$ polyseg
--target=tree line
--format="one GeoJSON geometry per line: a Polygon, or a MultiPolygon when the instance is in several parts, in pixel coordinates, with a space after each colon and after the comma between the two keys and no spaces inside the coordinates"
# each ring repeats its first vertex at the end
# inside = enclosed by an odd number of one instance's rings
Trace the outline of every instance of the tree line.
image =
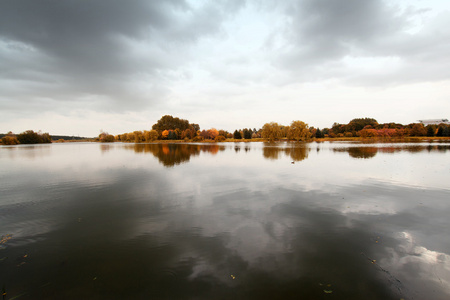
{"type": "Polygon", "coordinates": [[[445,123],[429,125],[426,126],[421,123],[412,123],[407,125],[403,125],[398,123],[385,123],[379,124],[375,119],[369,118],[358,118],[352,120],[347,124],[334,123],[331,129],[323,129],[324,136],[332,138],[341,137],[381,138],[391,138],[414,137],[450,137],[450,125],[445,123]]]}
{"type": "Polygon", "coordinates": [[[230,139],[240,140],[243,139],[248,140],[260,138],[267,139],[271,141],[286,138],[298,141],[305,141],[311,139],[313,134],[307,124],[301,121],[293,121],[290,126],[282,126],[275,122],[267,123],[260,129],[252,128],[236,129],[233,133],[223,130],[218,130],[214,128],[201,130],[199,125],[170,115],[165,115],[153,125],[151,130],[135,131],[114,136],[104,132],[99,135],[98,140],[102,142],[108,142],[115,141],[141,143],[144,142],[150,142],[158,140],[182,140],[198,142],[208,140],[220,142],[230,139]]]}
{"type": "Polygon", "coordinates": [[[1,141],[3,145],[7,145],[28,144],[51,143],[52,139],[49,133],[34,132],[33,130],[28,130],[26,131],[21,133],[17,135],[10,131],[6,135],[1,138],[1,141]]]}
{"type": "Polygon", "coordinates": [[[206,129],[201,130],[199,125],[195,123],[191,123],[187,120],[174,117],[170,115],[165,115],[153,125],[151,130],[135,131],[114,136],[104,132],[99,135],[98,140],[102,142],[112,141],[131,142],[137,143],[148,142],[152,142],[158,140],[181,140],[198,142],[208,140],[219,142],[234,138],[239,139],[243,138],[248,139],[260,137],[256,129],[240,129],[232,133],[225,130],[218,130],[214,128],[206,129]]]}
{"type": "MultiPolygon", "coordinates": [[[[413,123],[406,125],[395,123],[378,123],[374,118],[356,118],[345,124],[334,123],[331,128],[315,128],[300,120],[292,121],[290,125],[283,125],[276,122],[265,123],[261,129],[252,128],[236,129],[233,133],[213,128],[201,130],[199,125],[170,115],[165,115],[154,124],[150,130],[136,131],[115,135],[103,132],[94,140],[102,142],[113,142],[117,141],[139,143],[153,142],[159,140],[180,140],[197,142],[206,141],[213,141],[220,142],[231,139],[238,140],[264,139],[270,141],[281,140],[306,141],[323,138],[392,138],[415,137],[450,137],[450,125],[445,123],[425,126],[421,123],[413,123]]],[[[51,143],[52,137],[47,133],[36,132],[29,130],[17,135],[11,132],[1,138],[2,144],[7,145],[42,143],[51,143]]]]}
{"type": "Polygon", "coordinates": [[[169,115],[165,115],[153,125],[151,130],[147,131],[136,131],[113,136],[106,133],[101,133],[99,137],[99,141],[108,142],[116,141],[142,143],[143,142],[151,142],[159,140],[179,140],[192,141],[196,142],[209,140],[219,142],[229,139],[240,140],[263,139],[271,141],[281,140],[304,141],[323,138],[392,138],[415,137],[425,136],[430,137],[450,137],[450,125],[446,124],[430,125],[425,126],[421,123],[412,123],[408,125],[404,125],[397,123],[378,123],[374,118],[357,118],[353,119],[347,124],[334,123],[331,128],[319,128],[311,127],[305,122],[298,120],[293,121],[288,125],[283,125],[276,122],[265,123],[261,129],[252,128],[237,129],[232,133],[225,130],[218,130],[214,128],[201,130],[199,124],[192,124],[187,120],[177,118],[169,115]]]}

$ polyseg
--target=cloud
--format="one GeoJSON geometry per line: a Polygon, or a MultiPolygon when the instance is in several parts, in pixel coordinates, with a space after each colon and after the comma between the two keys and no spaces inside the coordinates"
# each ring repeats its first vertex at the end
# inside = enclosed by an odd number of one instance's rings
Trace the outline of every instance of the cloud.
{"type": "Polygon", "coordinates": [[[40,96],[50,98],[56,101],[74,101],[84,103],[83,98],[108,99],[110,109],[117,111],[123,109],[139,109],[161,100],[168,94],[166,72],[178,71],[189,62],[192,56],[191,47],[203,37],[220,33],[222,21],[242,5],[236,2],[207,4],[195,7],[182,0],[175,0],[162,2],[134,0],[125,2],[121,1],[104,1],[98,0],[86,2],[72,1],[49,1],[39,2],[31,1],[6,1],[0,13],[0,65],[2,70],[0,74],[0,85],[5,92],[2,97],[16,97],[25,102],[39,101],[40,96]]]}
{"type": "MultiPolygon", "coordinates": [[[[221,127],[228,130],[250,126],[259,126],[271,119],[289,123],[292,119],[303,118],[313,125],[322,127],[374,111],[374,102],[386,101],[399,86],[420,90],[415,83],[443,84],[450,78],[449,43],[450,14],[445,4],[435,1],[424,2],[368,0],[293,0],[203,1],[185,0],[155,1],[133,0],[128,1],[106,0],[79,1],[69,0],[18,1],[4,0],[0,12],[0,108],[3,113],[1,131],[22,130],[22,119],[26,118],[38,128],[46,125],[33,117],[45,110],[68,118],[76,111],[111,113],[111,119],[121,113],[140,112],[142,118],[152,117],[151,124],[164,114],[183,115],[206,127],[221,127]],[[333,101],[341,101],[342,110],[323,111],[323,107],[334,107],[333,101]],[[366,88],[387,91],[381,99],[372,93],[367,93],[366,88]],[[364,99],[356,112],[351,102],[356,98],[364,99]],[[228,117],[218,121],[216,114],[227,112],[228,117]],[[290,106],[288,113],[281,104],[290,106]],[[253,111],[249,120],[249,106],[253,111]],[[310,91],[313,84],[318,90],[310,91]]],[[[392,115],[386,119],[406,122],[425,117],[423,107],[417,106],[407,111],[399,99],[397,112],[402,111],[402,119],[392,115]]],[[[445,90],[430,107],[441,107],[448,97],[445,90]]],[[[429,111],[428,118],[435,118],[436,111],[429,111]]],[[[74,118],[71,127],[80,127],[74,118]]],[[[387,115],[384,109],[376,117],[387,115]]],[[[97,127],[97,123],[93,122],[88,126],[97,127]]]]}
{"type": "Polygon", "coordinates": [[[285,10],[287,20],[284,26],[284,43],[273,60],[278,67],[289,70],[295,80],[310,81],[336,78],[352,85],[395,85],[411,82],[444,80],[449,77],[448,66],[445,57],[450,49],[450,45],[447,41],[450,35],[444,28],[450,27],[449,12],[444,12],[418,27],[416,21],[429,11],[409,6],[405,8],[379,0],[360,1],[354,0],[341,1],[325,0],[292,2],[285,10]],[[365,66],[364,70],[356,70],[351,67],[357,65],[361,68],[361,60],[371,60],[371,64],[365,66]],[[397,63],[385,65],[385,61],[396,60],[397,63]],[[382,64],[384,69],[377,68],[382,64]]]}

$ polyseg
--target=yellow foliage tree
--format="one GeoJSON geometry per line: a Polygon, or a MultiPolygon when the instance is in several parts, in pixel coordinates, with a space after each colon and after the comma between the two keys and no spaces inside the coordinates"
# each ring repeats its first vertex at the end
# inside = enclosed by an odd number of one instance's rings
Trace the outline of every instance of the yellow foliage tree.
{"type": "Polygon", "coordinates": [[[302,121],[292,121],[291,125],[288,127],[287,134],[287,138],[291,140],[302,141],[304,141],[311,138],[311,133],[309,130],[308,124],[307,124],[302,121]]]}
{"type": "Polygon", "coordinates": [[[149,131],[144,131],[145,141],[148,142],[157,140],[158,136],[158,132],[156,130],[153,130],[149,131]]]}
{"type": "Polygon", "coordinates": [[[272,123],[266,123],[262,128],[261,135],[262,137],[267,139],[270,141],[276,140],[281,138],[282,136],[282,132],[281,127],[278,123],[274,122],[270,122],[272,123]]]}

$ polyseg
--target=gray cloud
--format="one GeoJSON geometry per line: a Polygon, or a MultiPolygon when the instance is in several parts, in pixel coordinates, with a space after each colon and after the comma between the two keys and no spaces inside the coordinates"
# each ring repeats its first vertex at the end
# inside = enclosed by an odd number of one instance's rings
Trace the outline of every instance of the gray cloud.
{"type": "Polygon", "coordinates": [[[393,84],[415,81],[447,79],[449,74],[446,70],[449,66],[442,63],[450,49],[450,45],[447,41],[450,35],[444,28],[448,28],[450,24],[448,13],[443,13],[432,22],[425,24],[418,32],[410,33],[414,26],[412,17],[419,17],[428,10],[409,7],[405,9],[396,6],[390,6],[386,2],[379,0],[360,1],[356,0],[336,1],[330,0],[307,0],[292,3],[285,9],[285,13],[288,17],[284,33],[285,43],[278,53],[274,60],[278,66],[292,71],[297,74],[297,79],[306,80],[313,80],[331,78],[340,78],[352,83],[368,85],[393,84]],[[381,74],[370,73],[360,74],[352,74],[342,61],[347,58],[369,58],[373,59],[398,58],[401,62],[401,66],[395,71],[386,71],[381,74]],[[416,67],[420,67],[421,72],[412,72],[416,67]]]}
{"type": "MultiPolygon", "coordinates": [[[[235,108],[253,107],[255,120],[275,114],[274,102],[284,98],[293,105],[304,91],[303,83],[332,79],[333,83],[348,91],[355,86],[389,87],[419,82],[436,82],[450,78],[450,62],[447,57],[450,50],[450,12],[444,10],[446,4],[440,4],[430,1],[431,11],[424,8],[424,3],[415,2],[408,7],[403,6],[407,1],[359,0],[295,0],[205,1],[183,0],[157,1],[133,0],[128,1],[110,0],[77,1],[73,0],[20,0],[0,0],[0,108],[5,131],[23,126],[23,118],[46,124],[35,119],[36,112],[44,111],[69,118],[72,114],[140,112],[142,119],[168,114],[188,113],[194,120],[211,122],[205,126],[217,126],[217,118],[209,116],[217,111],[228,111],[235,116],[225,119],[223,126],[230,130],[248,113],[235,108]]],[[[330,95],[324,90],[316,95],[325,103],[330,95]]],[[[282,119],[286,117],[285,111],[280,111],[278,115],[269,118],[282,119]]],[[[423,118],[421,108],[420,116],[404,118],[423,118]]],[[[418,114],[412,111],[403,114],[418,114]]]]}
{"type": "Polygon", "coordinates": [[[198,8],[191,7],[184,0],[175,0],[162,2],[135,0],[125,2],[96,0],[87,2],[73,1],[30,1],[3,1],[0,18],[0,85],[5,92],[2,97],[18,97],[23,100],[40,97],[48,97],[58,101],[79,100],[79,98],[96,96],[110,99],[112,106],[119,109],[124,98],[128,99],[123,106],[133,109],[163,99],[167,91],[164,72],[177,70],[187,62],[192,55],[189,47],[203,37],[220,33],[222,21],[231,13],[235,12],[243,4],[238,2],[206,4],[198,8]],[[140,93],[139,82],[145,83],[145,89],[140,93]],[[14,84],[18,88],[9,89],[10,83],[14,84]]]}

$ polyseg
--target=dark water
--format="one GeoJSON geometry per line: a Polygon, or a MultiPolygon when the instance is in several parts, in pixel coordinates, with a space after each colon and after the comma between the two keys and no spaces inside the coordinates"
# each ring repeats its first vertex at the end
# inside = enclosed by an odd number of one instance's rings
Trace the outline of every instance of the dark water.
{"type": "Polygon", "coordinates": [[[276,144],[246,143],[205,145],[183,144],[70,144],[0,147],[0,287],[8,299],[450,299],[450,144],[441,143],[395,144],[356,144],[346,143],[276,144]]]}

